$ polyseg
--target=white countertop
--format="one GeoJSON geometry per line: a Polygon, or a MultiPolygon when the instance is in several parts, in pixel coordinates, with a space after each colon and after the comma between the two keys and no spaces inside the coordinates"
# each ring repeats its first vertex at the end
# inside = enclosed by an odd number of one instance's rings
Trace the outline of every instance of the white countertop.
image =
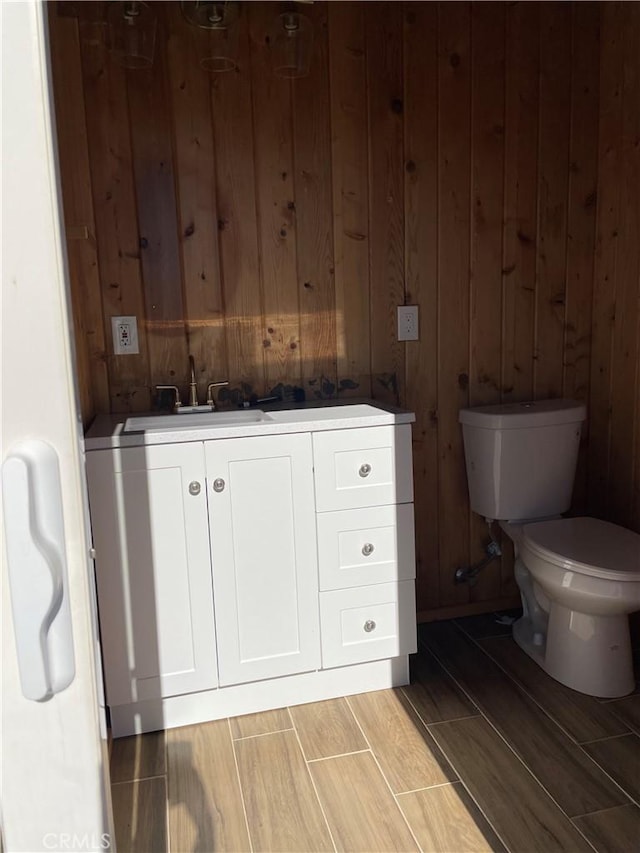
{"type": "MultiPolygon", "coordinates": [[[[269,418],[262,421],[219,425],[207,425],[196,422],[199,415],[189,416],[189,422],[184,421],[185,415],[149,413],[157,424],[158,418],[166,419],[166,426],[149,428],[137,431],[125,431],[125,426],[128,418],[145,418],[144,414],[138,413],[111,415],[98,415],[85,436],[85,447],[87,451],[120,447],[127,447],[276,434],[281,434],[404,424],[416,421],[413,413],[369,400],[350,399],[343,401],[331,400],[289,404],[271,404],[258,407],[269,418]]],[[[204,414],[204,419],[211,420],[211,414],[204,414]]]]}

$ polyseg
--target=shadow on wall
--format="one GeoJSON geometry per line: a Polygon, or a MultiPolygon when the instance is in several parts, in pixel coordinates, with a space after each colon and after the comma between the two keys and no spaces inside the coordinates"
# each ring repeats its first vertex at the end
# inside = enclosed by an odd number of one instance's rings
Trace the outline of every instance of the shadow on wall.
{"type": "MultiPolygon", "coordinates": [[[[148,350],[155,351],[160,342],[181,337],[184,341],[184,361],[167,363],[161,376],[153,365],[150,371],[158,378],[156,384],[176,384],[183,402],[188,399],[189,381],[188,355],[194,355],[199,402],[206,401],[208,383],[227,380],[229,385],[215,390],[215,402],[223,407],[255,403],[257,398],[276,396],[284,402],[349,397],[370,398],[400,406],[402,389],[397,370],[391,370],[374,374],[365,372],[349,357],[344,336],[339,333],[340,313],[326,311],[279,318],[279,327],[269,327],[263,338],[262,316],[228,316],[193,320],[146,321],[144,338],[149,341],[148,350]],[[312,327],[327,328],[337,323],[338,334],[331,351],[318,358],[319,343],[312,327]],[[233,360],[244,369],[242,377],[231,375],[226,351],[234,342],[249,358],[233,360]],[[221,348],[221,339],[227,344],[221,348]]],[[[122,384],[117,395],[119,411],[141,411],[135,397],[141,390],[138,384],[141,372],[133,360],[140,362],[148,357],[144,354],[125,356],[130,363],[131,387],[122,384]]],[[[173,392],[157,394],[153,385],[149,388],[154,408],[170,410],[173,404],[173,392]]],[[[108,358],[120,362],[122,357],[109,354],[108,358]]]]}

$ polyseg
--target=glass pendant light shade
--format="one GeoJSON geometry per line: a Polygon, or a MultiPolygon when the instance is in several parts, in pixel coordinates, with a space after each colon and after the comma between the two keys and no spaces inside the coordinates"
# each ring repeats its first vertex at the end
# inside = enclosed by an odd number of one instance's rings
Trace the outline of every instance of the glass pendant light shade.
{"type": "Polygon", "coordinates": [[[197,2],[182,2],[181,6],[184,18],[191,24],[205,31],[198,39],[199,63],[205,70],[216,73],[232,70],[237,67],[238,27],[239,6],[237,2],[209,2],[195,0],[197,2]]]}
{"type": "Polygon", "coordinates": [[[275,20],[270,37],[270,47],[272,70],[276,76],[288,78],[302,77],[309,74],[313,44],[313,25],[307,17],[297,12],[288,11],[279,15],[275,20]]]}
{"type": "Polygon", "coordinates": [[[153,62],[155,46],[157,21],[148,4],[144,2],[116,2],[109,3],[108,16],[109,46],[111,56],[116,63],[128,68],[149,68],[153,62]]]}

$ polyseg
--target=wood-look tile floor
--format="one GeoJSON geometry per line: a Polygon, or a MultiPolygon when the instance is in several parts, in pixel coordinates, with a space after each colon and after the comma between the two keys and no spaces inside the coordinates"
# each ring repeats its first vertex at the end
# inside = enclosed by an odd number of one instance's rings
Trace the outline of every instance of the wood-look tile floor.
{"type": "Polygon", "coordinates": [[[151,853],[199,851],[444,851],[509,851],[513,853],[594,851],[624,853],[640,849],[640,692],[620,700],[602,701],[573,692],[547,677],[512,641],[509,628],[486,616],[420,626],[420,650],[412,662],[412,682],[409,686],[113,741],[111,758],[112,788],[118,850],[151,853]]]}

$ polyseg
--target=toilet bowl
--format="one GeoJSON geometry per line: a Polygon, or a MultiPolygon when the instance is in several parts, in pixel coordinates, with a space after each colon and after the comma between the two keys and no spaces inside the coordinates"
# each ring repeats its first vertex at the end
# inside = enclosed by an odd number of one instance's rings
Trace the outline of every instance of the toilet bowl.
{"type": "Polygon", "coordinates": [[[640,534],[592,517],[561,518],[570,506],[582,425],[586,417],[585,405],[569,400],[545,400],[460,410],[471,509],[489,521],[497,520],[515,544],[514,572],[523,603],[523,616],[513,626],[514,639],[549,675],[572,689],[595,696],[613,698],[633,692],[634,684],[628,614],[640,609],[640,534]]]}
{"type": "Polygon", "coordinates": [[[640,608],[640,535],[618,526],[593,518],[582,517],[553,520],[520,525],[502,524],[503,529],[513,539],[516,552],[516,578],[523,600],[523,616],[514,624],[513,635],[517,644],[551,676],[572,689],[594,696],[612,698],[627,695],[635,688],[628,620],[628,614],[640,608]]]}

